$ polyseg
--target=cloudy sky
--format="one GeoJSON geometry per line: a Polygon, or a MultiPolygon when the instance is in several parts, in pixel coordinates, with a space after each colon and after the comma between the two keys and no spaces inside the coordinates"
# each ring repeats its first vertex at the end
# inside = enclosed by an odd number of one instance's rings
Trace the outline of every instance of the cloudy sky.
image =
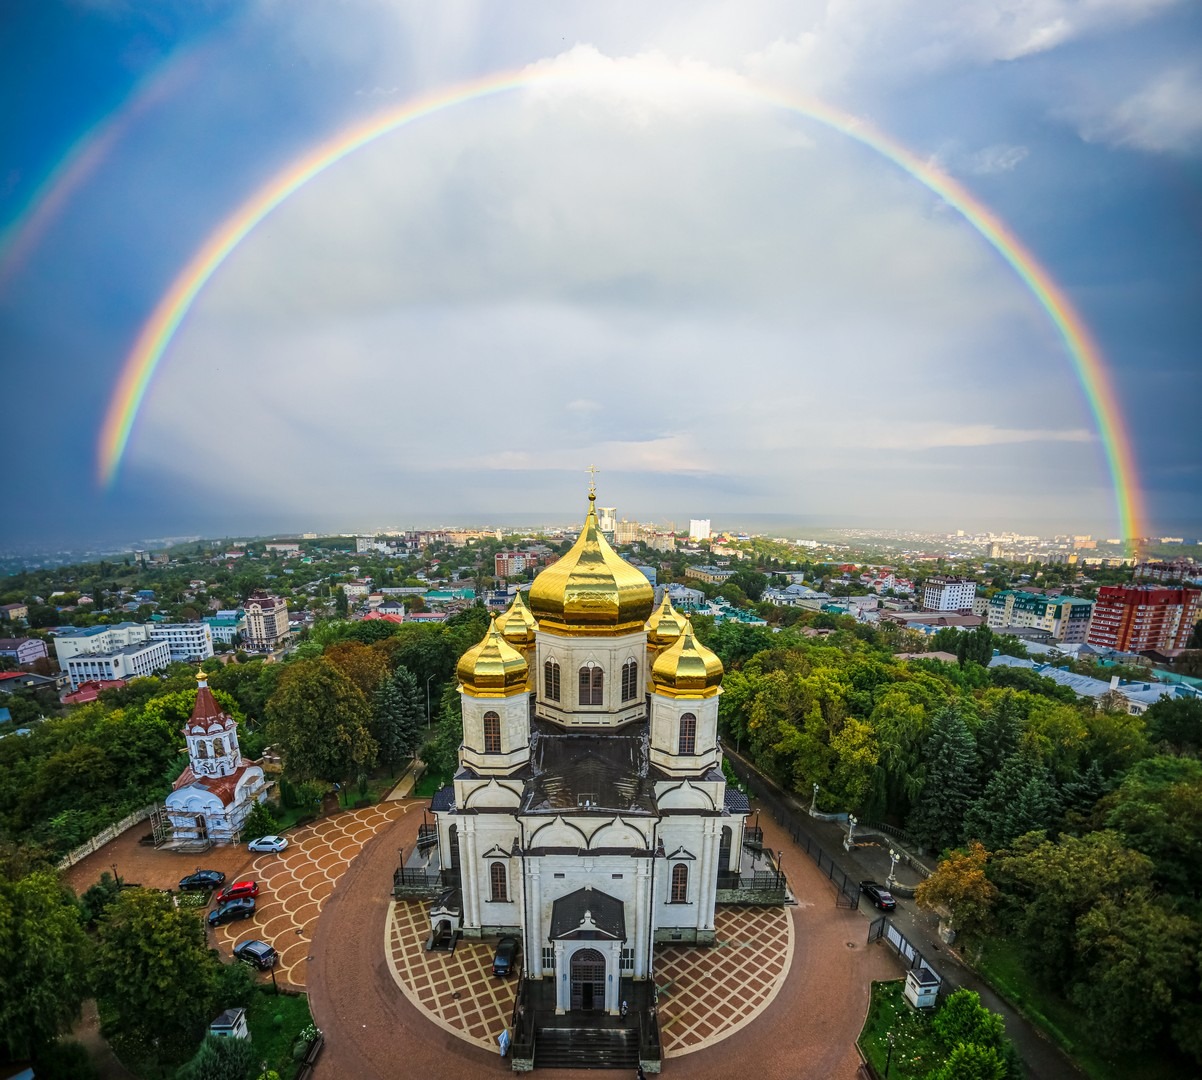
{"type": "Polygon", "coordinates": [[[0,345],[8,470],[0,544],[460,521],[569,520],[579,515],[589,462],[598,464],[600,500],[637,519],[789,520],[808,524],[1081,531],[1112,537],[1120,529],[1101,436],[1063,341],[1039,300],[965,218],[885,155],[777,100],[818,101],[862,120],[959,182],[1007,225],[1069,298],[1102,349],[1130,436],[1152,535],[1202,532],[1202,362],[1202,9],[1187,0],[798,0],[775,3],[406,3],[399,0],[165,0],[8,0],[0,31],[0,245],[0,345]],[[259,188],[341,130],[466,82],[510,72],[516,88],[472,97],[376,139],[303,185],[237,245],[198,296],[161,360],[113,485],[98,481],[97,433],[138,333],[194,253],[259,188]]]}

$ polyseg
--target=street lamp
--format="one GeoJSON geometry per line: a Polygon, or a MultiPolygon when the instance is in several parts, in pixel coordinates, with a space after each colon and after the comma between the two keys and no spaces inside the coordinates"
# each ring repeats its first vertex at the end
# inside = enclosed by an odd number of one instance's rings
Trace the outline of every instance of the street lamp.
{"type": "Polygon", "coordinates": [[[891,1068],[891,1059],[895,1041],[895,1036],[893,1032],[887,1033],[887,1042],[888,1046],[885,1073],[886,1080],[888,1080],[891,1068]]]}
{"type": "Polygon", "coordinates": [[[814,816],[816,809],[816,801],[820,785],[815,781],[812,786],[813,790],[812,800],[810,810],[810,815],[814,816]]]}
{"type": "Polygon", "coordinates": [[[848,821],[849,829],[848,827],[847,845],[849,849],[854,845],[854,839],[855,829],[858,823],[858,819],[853,815],[849,814],[848,821]]]}
{"type": "Polygon", "coordinates": [[[891,862],[890,871],[887,880],[887,884],[892,886],[896,884],[894,875],[896,863],[899,857],[897,853],[894,849],[890,848],[889,855],[891,862]]]}

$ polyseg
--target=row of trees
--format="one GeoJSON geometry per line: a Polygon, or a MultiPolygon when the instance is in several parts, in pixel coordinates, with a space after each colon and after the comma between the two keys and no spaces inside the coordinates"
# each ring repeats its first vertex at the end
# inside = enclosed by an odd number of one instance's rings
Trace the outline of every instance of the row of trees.
{"type": "Polygon", "coordinates": [[[904,827],[917,845],[948,855],[921,893],[922,902],[948,913],[970,945],[1001,936],[1012,943],[1045,987],[1078,1006],[1097,1043],[1112,1049],[1150,1047],[1171,1040],[1177,1052],[1202,1062],[1202,762],[1202,700],[1163,700],[1142,716],[1129,715],[1119,702],[1079,702],[1064,688],[1028,670],[984,667],[971,651],[956,666],[929,660],[902,661],[884,651],[883,643],[842,620],[835,633],[821,641],[744,627],[710,630],[707,637],[728,668],[719,713],[727,738],[750,754],[760,767],[808,802],[812,783],[820,784],[820,806],[904,827]]]}

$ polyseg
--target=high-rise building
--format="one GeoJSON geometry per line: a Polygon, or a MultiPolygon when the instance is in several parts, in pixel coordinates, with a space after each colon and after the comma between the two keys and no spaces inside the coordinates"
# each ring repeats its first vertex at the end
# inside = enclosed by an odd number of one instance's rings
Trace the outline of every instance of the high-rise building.
{"type": "Polygon", "coordinates": [[[1035,628],[1049,631],[1053,640],[1068,644],[1086,642],[1093,606],[1093,601],[1082,598],[1048,595],[1023,591],[1005,590],[994,594],[989,600],[986,611],[989,628],[996,630],[1011,628],[1035,628]]]}
{"type": "Polygon", "coordinates": [[[969,578],[937,575],[927,579],[923,586],[923,596],[922,605],[925,610],[942,611],[972,610],[976,587],[976,582],[969,578]]]}
{"type": "Polygon", "coordinates": [[[690,519],[689,539],[697,542],[709,540],[711,536],[711,523],[710,519],[690,519]]]}
{"type": "Polygon", "coordinates": [[[1113,648],[1122,651],[1136,652],[1154,649],[1184,648],[1188,644],[1199,616],[1199,602],[1202,590],[1194,588],[1140,585],[1102,586],[1099,590],[1087,641],[1090,645],[1113,648]]]}
{"type": "Polygon", "coordinates": [[[617,522],[617,515],[616,508],[612,507],[597,507],[598,526],[606,536],[612,538],[616,530],[617,522]]]}
{"type": "Polygon", "coordinates": [[[169,647],[172,662],[199,662],[214,656],[212,629],[206,622],[172,624],[165,623],[148,625],[149,637],[152,641],[166,641],[169,647]]]}

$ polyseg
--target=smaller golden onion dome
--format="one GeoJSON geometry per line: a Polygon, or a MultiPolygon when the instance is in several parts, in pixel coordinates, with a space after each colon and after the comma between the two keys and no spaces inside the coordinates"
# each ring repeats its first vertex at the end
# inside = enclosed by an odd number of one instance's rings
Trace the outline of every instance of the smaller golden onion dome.
{"type": "Polygon", "coordinates": [[[483,639],[462,655],[457,666],[458,678],[465,693],[475,697],[503,697],[527,690],[528,665],[524,657],[505,640],[494,617],[483,639]]]}
{"type": "Polygon", "coordinates": [[[520,591],[516,593],[512,604],[497,620],[497,625],[506,641],[518,648],[528,647],[535,643],[535,633],[538,628],[537,622],[527,606],[520,591]]]}
{"type": "Polygon", "coordinates": [[[660,606],[654,611],[646,625],[650,645],[659,647],[669,645],[678,639],[684,628],[686,620],[672,605],[666,588],[660,606]]]}
{"type": "Polygon", "coordinates": [[[684,628],[674,644],[664,650],[653,663],[652,676],[655,692],[678,698],[706,698],[718,695],[723,674],[723,666],[718,656],[696,640],[690,620],[685,618],[684,628]]]}

